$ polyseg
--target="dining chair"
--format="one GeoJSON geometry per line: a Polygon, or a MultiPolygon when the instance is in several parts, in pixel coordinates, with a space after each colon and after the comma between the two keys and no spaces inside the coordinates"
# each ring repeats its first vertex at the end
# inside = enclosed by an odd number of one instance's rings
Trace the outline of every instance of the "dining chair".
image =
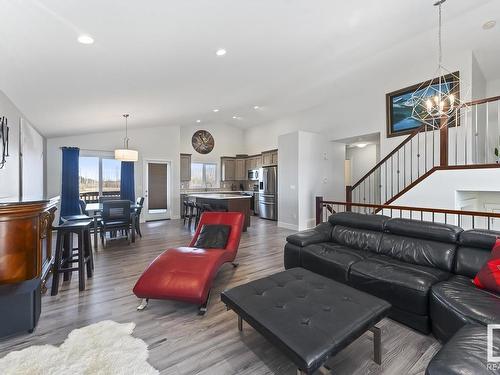
{"type": "Polygon", "coordinates": [[[100,225],[100,233],[103,246],[106,246],[106,233],[110,231],[113,236],[120,231],[124,231],[130,245],[130,238],[129,233],[132,220],[131,216],[130,207],[131,202],[128,200],[111,200],[109,201],[104,201],[103,204],[101,218],[99,225],[100,225]]]}
{"type": "Polygon", "coordinates": [[[142,237],[142,235],[140,225],[140,217],[145,198],[143,197],[139,197],[136,201],[136,206],[137,206],[132,214],[133,215],[135,216],[135,221],[134,219],[135,224],[135,228],[134,229],[139,236],[142,237]]]}

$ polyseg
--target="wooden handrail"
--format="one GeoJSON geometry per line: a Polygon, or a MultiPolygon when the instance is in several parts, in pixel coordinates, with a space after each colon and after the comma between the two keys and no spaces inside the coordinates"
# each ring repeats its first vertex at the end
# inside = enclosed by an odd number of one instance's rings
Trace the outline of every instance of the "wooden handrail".
{"type": "Polygon", "coordinates": [[[353,190],[357,187],[376,170],[380,167],[392,156],[396,153],[402,148],[414,137],[423,129],[428,125],[424,124],[410,133],[408,137],[393,150],[380,161],[361,178],[358,181],[358,182],[351,186],[353,190]]]}
{"type": "Polygon", "coordinates": [[[489,212],[475,211],[449,210],[451,209],[441,209],[422,207],[403,206],[391,205],[378,205],[374,204],[354,203],[350,202],[330,201],[326,201],[322,200],[321,203],[323,206],[329,204],[345,206],[359,207],[366,208],[372,208],[380,210],[386,209],[390,210],[403,211],[424,212],[455,215],[470,216],[485,217],[500,218],[500,213],[489,212]]]}
{"type": "Polygon", "coordinates": [[[463,106],[470,106],[484,104],[488,102],[499,101],[500,101],[500,96],[496,96],[488,98],[474,100],[463,104],[465,105],[463,106]]]}

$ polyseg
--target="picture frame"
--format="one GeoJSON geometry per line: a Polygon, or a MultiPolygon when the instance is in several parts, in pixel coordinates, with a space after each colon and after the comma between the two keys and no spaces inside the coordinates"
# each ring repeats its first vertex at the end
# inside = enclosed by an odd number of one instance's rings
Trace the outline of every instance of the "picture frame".
{"type": "MultiPolygon", "coordinates": [[[[406,135],[412,133],[416,128],[420,127],[422,123],[411,117],[412,107],[409,102],[414,92],[419,89],[423,90],[429,86],[439,83],[439,78],[435,78],[430,80],[426,81],[406,87],[386,94],[386,111],[387,133],[388,138],[406,135]]],[[[444,76],[445,82],[449,82],[452,87],[451,94],[452,92],[459,101],[460,94],[459,78],[459,71],[444,76]]],[[[454,118],[448,126],[455,126],[455,122],[454,118]]],[[[459,126],[460,115],[457,117],[456,126],[459,126]]]]}

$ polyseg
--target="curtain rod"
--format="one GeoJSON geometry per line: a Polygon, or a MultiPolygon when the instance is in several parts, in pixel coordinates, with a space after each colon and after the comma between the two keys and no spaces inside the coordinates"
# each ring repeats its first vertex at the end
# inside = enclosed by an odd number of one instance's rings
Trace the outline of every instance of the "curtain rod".
{"type": "MultiPolygon", "coordinates": [[[[111,150],[100,150],[92,149],[78,148],[82,151],[99,152],[103,152],[112,153],[115,151],[111,150]]],[[[77,148],[79,147],[65,146],[60,146],[59,149],[68,148],[77,148]]]]}

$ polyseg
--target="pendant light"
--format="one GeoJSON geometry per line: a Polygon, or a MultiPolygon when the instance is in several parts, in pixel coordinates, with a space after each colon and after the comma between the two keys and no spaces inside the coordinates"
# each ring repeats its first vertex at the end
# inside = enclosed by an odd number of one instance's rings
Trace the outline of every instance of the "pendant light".
{"type": "Polygon", "coordinates": [[[440,0],[432,4],[438,8],[438,66],[433,80],[421,84],[412,95],[410,102],[412,106],[412,117],[422,123],[430,126],[436,128],[447,125],[450,120],[457,121],[460,116],[460,109],[468,109],[460,99],[460,79],[458,73],[452,73],[445,68],[442,63],[442,6],[446,0],[440,0]]]}
{"type": "Polygon", "coordinates": [[[122,114],[125,119],[125,132],[124,145],[123,149],[117,149],[114,151],[116,160],[132,162],[134,162],[138,161],[138,151],[136,150],[129,149],[128,145],[129,141],[128,134],[128,120],[129,114],[122,114]]]}

